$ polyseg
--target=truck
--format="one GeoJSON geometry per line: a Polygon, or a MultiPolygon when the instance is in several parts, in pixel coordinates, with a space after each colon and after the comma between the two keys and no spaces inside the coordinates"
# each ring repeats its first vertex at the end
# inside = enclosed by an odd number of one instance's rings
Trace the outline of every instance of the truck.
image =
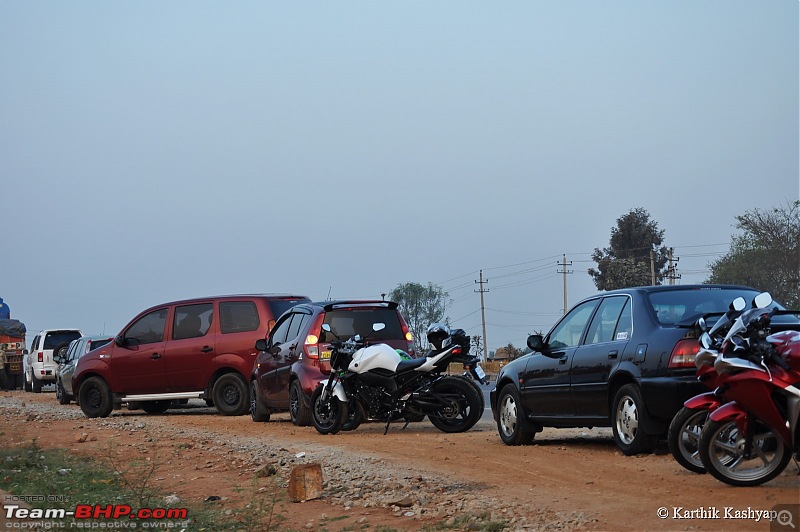
{"type": "Polygon", "coordinates": [[[23,323],[14,319],[0,319],[0,389],[9,390],[22,389],[24,384],[23,363],[23,357],[27,352],[25,340],[26,327],[23,323]]]}

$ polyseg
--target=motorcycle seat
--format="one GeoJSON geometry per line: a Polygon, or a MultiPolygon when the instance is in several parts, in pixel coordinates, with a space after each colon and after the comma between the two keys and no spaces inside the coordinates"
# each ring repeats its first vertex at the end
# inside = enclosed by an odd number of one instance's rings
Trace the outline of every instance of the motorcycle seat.
{"type": "Polygon", "coordinates": [[[428,358],[421,358],[409,360],[401,360],[397,367],[396,372],[398,373],[402,373],[407,371],[411,371],[425,364],[428,358]]]}

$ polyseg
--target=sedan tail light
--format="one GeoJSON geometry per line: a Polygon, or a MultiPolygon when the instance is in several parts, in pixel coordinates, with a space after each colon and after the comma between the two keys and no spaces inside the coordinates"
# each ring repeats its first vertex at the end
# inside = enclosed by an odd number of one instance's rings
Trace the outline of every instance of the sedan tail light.
{"type": "Polygon", "coordinates": [[[668,366],[670,369],[691,368],[695,369],[695,357],[699,350],[699,342],[695,339],[682,339],[675,346],[671,354],[668,366]]]}

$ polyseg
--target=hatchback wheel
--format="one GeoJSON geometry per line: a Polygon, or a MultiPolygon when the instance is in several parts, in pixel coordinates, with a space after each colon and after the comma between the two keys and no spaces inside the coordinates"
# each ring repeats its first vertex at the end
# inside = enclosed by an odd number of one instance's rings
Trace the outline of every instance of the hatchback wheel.
{"type": "Polygon", "coordinates": [[[271,415],[270,410],[265,407],[262,401],[256,380],[252,380],[250,386],[250,411],[251,417],[254,422],[264,422],[269,421],[271,415]]]}
{"type": "Polygon", "coordinates": [[[311,413],[311,409],[307,404],[299,380],[295,379],[290,386],[289,391],[290,416],[293,423],[298,426],[308,426],[312,424],[311,413]]]}
{"type": "Polygon", "coordinates": [[[215,383],[212,392],[213,400],[217,409],[221,414],[229,416],[238,416],[247,413],[250,407],[250,403],[248,387],[243,378],[238,373],[227,373],[219,378],[215,383]]]}
{"type": "Polygon", "coordinates": [[[644,405],[638,387],[632,384],[628,384],[621,387],[615,396],[612,407],[612,428],[616,444],[624,454],[629,456],[638,454],[650,448],[653,443],[653,438],[645,433],[642,427],[644,412],[644,405]]]}

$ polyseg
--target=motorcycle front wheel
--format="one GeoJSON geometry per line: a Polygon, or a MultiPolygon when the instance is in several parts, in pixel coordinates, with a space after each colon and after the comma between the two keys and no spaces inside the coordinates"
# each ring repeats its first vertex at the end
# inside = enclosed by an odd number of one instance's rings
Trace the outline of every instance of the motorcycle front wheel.
{"type": "Polygon", "coordinates": [[[736,421],[714,421],[710,420],[705,423],[700,438],[699,445],[700,458],[706,470],[717,479],[730,485],[743,487],[760,485],[774,478],[784,470],[791,457],[791,453],[783,441],[774,434],[771,429],[758,420],[752,420],[756,425],[750,451],[745,453],[745,436],[739,432],[736,421]]]}
{"type": "Polygon", "coordinates": [[[484,403],[481,392],[474,386],[461,377],[446,377],[437,381],[431,389],[432,394],[443,400],[445,404],[429,412],[428,416],[432,424],[438,429],[444,432],[451,433],[465,432],[474,426],[482,416],[484,403]]]}
{"type": "Polygon", "coordinates": [[[709,411],[704,408],[692,408],[683,407],[674,417],[670,425],[668,433],[668,444],[671,454],[680,465],[690,471],[701,474],[706,472],[699,455],[699,440],[704,425],[708,417],[709,411]]]}
{"type": "Polygon", "coordinates": [[[347,419],[347,403],[341,401],[335,396],[331,394],[328,398],[323,398],[323,385],[316,388],[311,397],[312,409],[312,418],[313,424],[317,431],[322,434],[335,434],[342,430],[347,419]]]}

